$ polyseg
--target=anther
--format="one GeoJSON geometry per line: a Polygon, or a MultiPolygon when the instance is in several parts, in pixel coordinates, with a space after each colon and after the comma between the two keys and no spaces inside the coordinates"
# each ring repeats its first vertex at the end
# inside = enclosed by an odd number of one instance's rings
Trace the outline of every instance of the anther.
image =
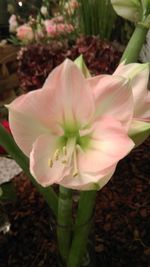
{"type": "Polygon", "coordinates": [[[63,148],[63,153],[66,157],[67,154],[67,150],[65,145],[63,148]]]}
{"type": "Polygon", "coordinates": [[[78,174],[78,172],[76,171],[73,173],[73,177],[76,177],[78,174]]]}
{"type": "Polygon", "coordinates": [[[54,160],[58,160],[59,159],[60,151],[61,150],[57,149],[54,154],[54,160]]]}
{"type": "Polygon", "coordinates": [[[53,164],[53,163],[52,159],[49,159],[48,162],[48,166],[52,168],[53,164]]]}
{"type": "Polygon", "coordinates": [[[68,163],[67,162],[67,160],[62,160],[61,162],[64,164],[68,163]]]}

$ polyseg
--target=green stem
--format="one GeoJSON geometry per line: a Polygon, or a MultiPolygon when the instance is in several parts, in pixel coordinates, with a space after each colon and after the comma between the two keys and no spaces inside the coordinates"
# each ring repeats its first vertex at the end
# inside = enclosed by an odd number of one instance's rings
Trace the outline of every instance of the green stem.
{"type": "Polygon", "coordinates": [[[121,62],[125,60],[125,64],[131,63],[133,62],[137,62],[139,55],[140,52],[144,42],[145,41],[148,30],[149,29],[139,24],[138,23],[132,35],[124,52],[120,61],[122,61],[121,62]]]}
{"type": "Polygon", "coordinates": [[[97,191],[84,191],[86,192],[81,192],[78,209],[77,214],[77,218],[75,224],[74,234],[73,239],[71,246],[68,260],[67,267],[79,267],[81,266],[83,257],[85,252],[86,252],[86,248],[91,225],[91,221],[92,219],[96,196],[97,191]]]}
{"type": "Polygon", "coordinates": [[[65,266],[67,261],[70,245],[71,240],[72,224],[72,190],[60,186],[59,191],[58,213],[57,222],[57,235],[59,250],[61,258],[62,259],[64,264],[63,266],[65,266]]]}
{"type": "Polygon", "coordinates": [[[53,189],[50,187],[45,188],[39,185],[35,180],[31,174],[29,170],[29,161],[28,159],[22,152],[16,144],[15,142],[9,133],[5,129],[4,127],[0,125],[0,144],[8,153],[18,164],[28,176],[33,184],[35,185],[38,190],[43,196],[46,201],[56,216],[57,216],[58,200],[57,196],[53,189]]]}

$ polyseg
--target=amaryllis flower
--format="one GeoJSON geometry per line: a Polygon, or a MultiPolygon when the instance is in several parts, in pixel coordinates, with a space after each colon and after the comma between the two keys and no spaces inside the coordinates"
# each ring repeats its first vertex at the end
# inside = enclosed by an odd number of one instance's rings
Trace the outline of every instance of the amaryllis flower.
{"type": "Polygon", "coordinates": [[[9,111],[9,120],[12,133],[17,144],[30,159],[30,171],[35,178],[41,185],[46,186],[56,183],[71,188],[82,190],[99,189],[105,185],[112,175],[119,160],[129,153],[134,145],[133,141],[127,135],[128,128],[132,119],[133,109],[133,102],[131,89],[126,79],[118,76],[104,75],[86,79],[76,65],[72,61],[67,59],[50,73],[42,89],[30,92],[21,96],[8,105],[9,111]]]}
{"type": "Polygon", "coordinates": [[[119,66],[114,73],[114,75],[119,75],[129,79],[131,84],[133,94],[134,106],[134,110],[133,117],[129,130],[129,134],[132,138],[133,136],[134,142],[138,145],[140,144],[149,136],[150,132],[150,91],[148,91],[149,71],[149,64],[147,63],[143,64],[137,63],[133,63],[126,65],[123,63],[119,65],[119,66]]]}

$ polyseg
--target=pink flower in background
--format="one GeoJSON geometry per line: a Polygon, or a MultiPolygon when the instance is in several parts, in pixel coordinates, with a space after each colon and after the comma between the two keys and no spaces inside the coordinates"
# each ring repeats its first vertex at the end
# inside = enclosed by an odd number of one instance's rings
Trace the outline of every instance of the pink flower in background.
{"type": "Polygon", "coordinates": [[[71,0],[69,3],[70,7],[73,9],[77,9],[79,6],[79,4],[77,0],[71,0]]]}
{"type": "Polygon", "coordinates": [[[52,17],[51,22],[56,23],[64,23],[64,17],[62,16],[57,16],[53,18],[52,17]]]}
{"type": "Polygon", "coordinates": [[[64,24],[61,23],[57,24],[57,30],[59,33],[60,34],[70,33],[74,31],[74,28],[72,24],[64,24]]]}
{"type": "Polygon", "coordinates": [[[50,20],[45,20],[44,23],[46,30],[47,33],[49,37],[56,37],[60,35],[62,35],[73,32],[74,30],[74,28],[72,24],[61,23],[57,23],[52,19],[50,20]]]}
{"type": "Polygon", "coordinates": [[[72,24],[65,24],[65,31],[68,33],[72,33],[74,30],[74,28],[72,24]]]}
{"type": "Polygon", "coordinates": [[[18,39],[25,43],[32,42],[34,39],[34,34],[32,29],[29,25],[25,24],[22,25],[17,28],[17,35],[18,39]]]}
{"type": "Polygon", "coordinates": [[[47,34],[49,37],[55,37],[59,35],[57,29],[57,25],[52,22],[54,21],[50,20],[45,20],[44,23],[47,34]]]}
{"type": "Polygon", "coordinates": [[[70,1],[65,3],[65,9],[69,15],[72,15],[75,11],[75,10],[79,8],[79,4],[78,1],[74,0],[70,0],[70,1]]]}
{"type": "Polygon", "coordinates": [[[56,183],[69,188],[73,188],[81,190],[100,189],[108,182],[115,170],[116,165],[120,159],[127,155],[134,146],[134,144],[127,134],[133,114],[133,101],[131,89],[126,79],[118,76],[104,75],[86,79],[78,68],[72,61],[67,59],[50,73],[42,89],[37,90],[21,96],[8,105],[10,126],[15,140],[18,145],[22,150],[30,159],[30,171],[35,178],[41,185],[46,186],[56,183]]]}

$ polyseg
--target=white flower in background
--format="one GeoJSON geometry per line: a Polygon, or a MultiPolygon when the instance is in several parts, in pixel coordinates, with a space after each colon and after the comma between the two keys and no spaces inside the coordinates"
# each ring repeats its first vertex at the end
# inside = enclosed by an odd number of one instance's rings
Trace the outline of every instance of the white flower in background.
{"type": "Polygon", "coordinates": [[[48,10],[46,6],[42,6],[40,10],[42,15],[47,16],[48,14],[48,10]]]}
{"type": "Polygon", "coordinates": [[[9,19],[9,31],[13,33],[15,33],[18,26],[18,24],[17,20],[16,15],[12,14],[9,19]]]}

